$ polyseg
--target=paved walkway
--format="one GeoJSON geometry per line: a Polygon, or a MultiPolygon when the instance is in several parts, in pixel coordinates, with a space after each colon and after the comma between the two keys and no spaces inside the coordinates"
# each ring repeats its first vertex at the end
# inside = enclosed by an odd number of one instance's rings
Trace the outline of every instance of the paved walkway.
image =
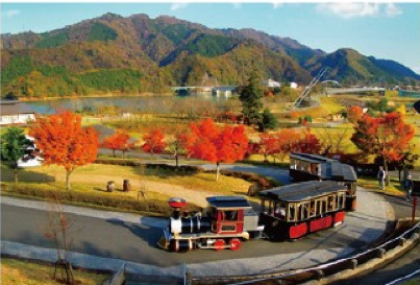
{"type": "MultiPolygon", "coordinates": [[[[311,250],[253,258],[232,259],[201,263],[194,263],[163,268],[147,264],[141,264],[130,262],[126,264],[126,271],[131,273],[149,275],[183,276],[185,270],[190,271],[193,276],[232,275],[254,274],[296,269],[309,267],[338,258],[347,256],[361,249],[359,245],[364,247],[377,239],[383,234],[389,221],[394,219],[394,214],[391,206],[384,198],[372,192],[360,190],[358,194],[358,210],[347,215],[345,223],[341,226],[327,231],[323,231],[307,238],[314,240],[314,245],[311,250]],[[341,237],[332,244],[324,245],[329,236],[337,235],[341,237]],[[361,242],[355,244],[355,240],[361,242]]],[[[143,224],[149,226],[161,228],[166,227],[166,221],[161,219],[146,217],[141,217],[137,215],[120,213],[113,213],[65,205],[63,211],[107,220],[112,219],[143,224]]],[[[17,255],[22,257],[45,260],[54,262],[56,258],[56,250],[36,247],[29,245],[1,240],[1,254],[17,255]]],[[[124,260],[107,258],[79,253],[70,253],[70,260],[77,266],[88,268],[117,271],[124,264],[124,260]]],[[[46,206],[44,202],[21,200],[2,196],[1,204],[45,210],[46,206]]],[[[262,245],[268,241],[257,241],[262,245]]]]}

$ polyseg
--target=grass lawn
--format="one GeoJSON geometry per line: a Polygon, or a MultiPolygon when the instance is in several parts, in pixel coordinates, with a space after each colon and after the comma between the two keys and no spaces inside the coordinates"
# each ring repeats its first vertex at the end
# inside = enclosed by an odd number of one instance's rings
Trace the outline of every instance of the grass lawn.
{"type": "MultiPolygon", "coordinates": [[[[174,172],[170,170],[160,169],[150,169],[142,167],[135,167],[111,165],[93,164],[77,168],[71,176],[72,192],[83,192],[78,195],[100,195],[97,197],[111,198],[116,200],[129,197],[140,202],[146,202],[142,193],[147,197],[147,203],[155,204],[158,202],[166,204],[170,197],[184,197],[190,205],[206,206],[205,197],[215,195],[246,195],[251,183],[241,179],[221,175],[216,183],[216,173],[174,172]],[[127,192],[122,192],[124,179],[130,179],[131,191],[127,192]],[[112,180],[115,184],[114,192],[106,192],[106,183],[112,180]]],[[[21,170],[19,174],[20,185],[25,187],[42,188],[49,190],[59,191],[64,194],[69,191],[65,189],[65,171],[63,167],[53,166],[40,166],[21,170]]],[[[2,182],[7,190],[2,190],[2,195],[16,196],[13,185],[13,175],[10,169],[2,165],[2,182]]],[[[92,201],[86,202],[81,198],[74,204],[88,206],[103,206],[99,200],[97,205],[91,205],[92,201]]]]}
{"type": "MultiPolygon", "coordinates": [[[[52,277],[54,273],[54,265],[49,265],[39,264],[32,262],[7,258],[2,257],[1,262],[1,284],[8,285],[62,285],[63,283],[53,280],[52,277]]],[[[73,273],[77,284],[90,285],[99,285],[108,278],[111,276],[108,274],[101,274],[80,270],[75,270],[74,268],[73,273]]],[[[57,272],[57,277],[60,276],[57,272]]]]}
{"type": "Polygon", "coordinates": [[[399,283],[399,285],[416,285],[420,284],[420,276],[417,276],[409,280],[402,283],[399,283]]]}
{"type": "Polygon", "coordinates": [[[357,184],[359,186],[368,189],[374,190],[378,193],[382,193],[392,195],[401,196],[406,194],[405,192],[400,185],[400,183],[397,178],[395,178],[391,177],[389,186],[386,186],[384,190],[380,190],[378,182],[376,178],[370,177],[365,177],[361,176],[363,177],[358,177],[357,184]]]}
{"type": "MultiPolygon", "coordinates": [[[[91,164],[83,167],[77,168],[71,176],[71,180],[72,188],[83,191],[106,191],[106,181],[112,180],[115,181],[117,191],[122,189],[124,179],[129,179],[131,184],[140,186],[146,186],[150,191],[159,192],[159,189],[155,189],[146,185],[150,182],[159,182],[165,184],[182,187],[191,190],[225,194],[228,195],[236,193],[246,193],[251,183],[240,179],[221,175],[216,183],[216,174],[201,172],[193,174],[185,172],[174,172],[170,170],[158,169],[149,169],[141,167],[120,166],[114,165],[91,164]]],[[[65,171],[63,167],[51,165],[24,169],[19,172],[19,181],[30,183],[44,183],[60,187],[64,187],[65,177],[65,171]]],[[[2,182],[11,182],[13,177],[11,170],[2,165],[2,182]]]]}

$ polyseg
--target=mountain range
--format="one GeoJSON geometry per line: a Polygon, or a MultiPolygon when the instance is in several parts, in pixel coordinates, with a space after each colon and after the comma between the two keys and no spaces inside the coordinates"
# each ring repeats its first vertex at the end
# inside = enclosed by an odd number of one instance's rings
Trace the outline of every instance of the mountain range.
{"type": "Polygon", "coordinates": [[[345,48],[329,53],[303,45],[293,39],[276,36],[252,29],[212,29],[197,23],[193,23],[172,17],[162,16],[153,19],[143,13],[124,18],[111,12],[100,17],[83,21],[63,28],[43,33],[28,32],[17,34],[1,34],[1,74],[2,96],[30,97],[78,95],[105,93],[167,92],[171,86],[198,85],[203,84],[203,78],[215,78],[220,85],[244,85],[252,69],[257,70],[264,79],[270,78],[280,82],[291,81],[306,85],[324,67],[330,68],[324,79],[336,80],[345,85],[377,84],[381,85],[410,84],[420,79],[420,75],[395,61],[379,59],[371,56],[365,56],[350,48],[345,48]]]}

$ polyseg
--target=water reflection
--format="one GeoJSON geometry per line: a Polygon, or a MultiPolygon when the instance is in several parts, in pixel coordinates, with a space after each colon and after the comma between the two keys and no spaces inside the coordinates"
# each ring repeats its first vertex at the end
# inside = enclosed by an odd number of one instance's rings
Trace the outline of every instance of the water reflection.
{"type": "Polygon", "coordinates": [[[181,108],[188,108],[203,107],[203,102],[212,102],[217,105],[226,103],[229,99],[229,98],[223,96],[217,97],[210,94],[193,94],[186,96],[166,96],[162,95],[144,96],[100,97],[67,98],[51,100],[47,100],[32,102],[27,102],[21,103],[26,105],[34,112],[41,114],[51,114],[65,110],[75,112],[79,110],[90,110],[95,113],[107,108],[113,107],[123,112],[162,113],[160,114],[165,114],[173,112],[181,108]]]}

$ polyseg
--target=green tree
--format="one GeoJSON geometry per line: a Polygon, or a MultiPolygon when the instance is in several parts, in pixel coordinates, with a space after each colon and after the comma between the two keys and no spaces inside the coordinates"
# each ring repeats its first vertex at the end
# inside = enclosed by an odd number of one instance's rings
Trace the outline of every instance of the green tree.
{"type": "Polygon", "coordinates": [[[239,98],[243,105],[243,109],[242,112],[245,120],[249,125],[254,124],[258,124],[261,120],[261,116],[260,112],[263,106],[262,102],[263,92],[260,85],[261,81],[260,77],[256,71],[254,70],[251,74],[248,80],[248,85],[244,86],[244,87],[240,94],[239,98]]]}
{"type": "Polygon", "coordinates": [[[258,124],[259,128],[259,130],[263,132],[267,129],[273,130],[277,128],[279,124],[277,117],[274,116],[268,108],[267,108],[263,111],[261,120],[258,124]]]}
{"type": "Polygon", "coordinates": [[[25,154],[28,148],[33,147],[32,141],[26,138],[24,134],[22,129],[15,127],[8,128],[5,133],[1,138],[1,154],[2,160],[8,162],[9,167],[14,170],[14,180],[16,184],[18,181],[18,160],[22,158],[25,154]]]}

